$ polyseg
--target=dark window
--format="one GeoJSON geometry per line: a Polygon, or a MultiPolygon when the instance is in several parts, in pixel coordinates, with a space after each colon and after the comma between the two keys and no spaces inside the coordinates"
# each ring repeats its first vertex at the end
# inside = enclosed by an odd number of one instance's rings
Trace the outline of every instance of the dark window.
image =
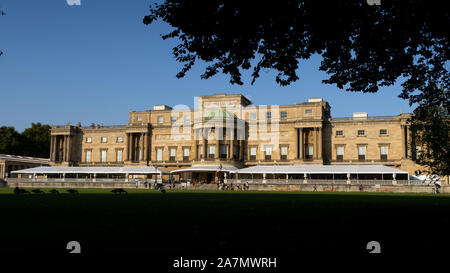
{"type": "Polygon", "coordinates": [[[189,161],[189,156],[183,156],[183,160],[185,161],[189,161]]]}
{"type": "Polygon", "coordinates": [[[287,112],[286,111],[282,111],[281,113],[280,111],[280,118],[283,120],[287,119],[287,112]]]}
{"type": "Polygon", "coordinates": [[[387,135],[387,130],[385,129],[381,129],[380,131],[380,135],[387,135]]]}
{"type": "Polygon", "coordinates": [[[312,114],[312,109],[306,109],[305,112],[307,114],[312,114]]]}
{"type": "Polygon", "coordinates": [[[265,156],[265,160],[271,160],[271,155],[266,154],[265,156]]]}
{"type": "Polygon", "coordinates": [[[256,155],[250,155],[250,160],[256,160],[256,155]]]}
{"type": "Polygon", "coordinates": [[[361,161],[364,161],[365,159],[365,155],[358,155],[358,159],[361,161]]]}
{"type": "Polygon", "coordinates": [[[338,161],[342,161],[343,159],[343,155],[337,155],[336,158],[338,161]]]}
{"type": "Polygon", "coordinates": [[[386,161],[387,159],[387,154],[381,154],[380,156],[382,161],[386,161]]]}
{"type": "Polygon", "coordinates": [[[343,136],[343,131],[341,130],[337,130],[336,132],[336,136],[343,136]]]}
{"type": "Polygon", "coordinates": [[[358,136],[365,136],[365,130],[358,130],[357,133],[358,136]]]}
{"type": "Polygon", "coordinates": [[[281,155],[281,160],[287,160],[287,155],[281,155]]]}

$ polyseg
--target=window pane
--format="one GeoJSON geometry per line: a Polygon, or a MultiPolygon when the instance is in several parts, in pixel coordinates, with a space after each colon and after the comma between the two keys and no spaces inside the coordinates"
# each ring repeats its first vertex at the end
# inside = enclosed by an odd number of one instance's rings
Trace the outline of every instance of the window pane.
{"type": "Polygon", "coordinates": [[[175,123],[177,121],[177,117],[175,116],[171,116],[171,123],[175,123]]]}
{"type": "Polygon", "coordinates": [[[361,155],[365,155],[366,153],[366,146],[359,146],[358,149],[358,154],[361,155]]]}
{"type": "Polygon", "coordinates": [[[312,109],[306,109],[305,112],[307,114],[312,114],[312,109]]]}
{"type": "Polygon", "coordinates": [[[272,147],[266,147],[265,150],[265,154],[267,155],[271,155],[272,149],[272,147]]]}
{"type": "Polygon", "coordinates": [[[122,150],[117,150],[117,159],[116,157],[117,162],[122,162],[122,150]]]}
{"type": "Polygon", "coordinates": [[[381,154],[386,155],[388,154],[388,146],[381,146],[380,149],[381,154]]]}
{"type": "Polygon", "coordinates": [[[283,146],[282,148],[281,146],[281,155],[287,155],[287,147],[283,146]]]}
{"type": "Polygon", "coordinates": [[[287,119],[287,112],[286,111],[282,111],[281,114],[281,119],[287,119]]]}
{"type": "Polygon", "coordinates": [[[189,148],[184,148],[183,156],[184,155],[185,156],[189,156],[189,148]]]}
{"type": "Polygon", "coordinates": [[[209,152],[210,154],[214,154],[215,152],[215,146],[211,145],[210,147],[209,145],[209,152]]]}
{"type": "Polygon", "coordinates": [[[171,157],[175,157],[176,153],[176,149],[175,148],[171,148],[170,151],[170,155],[171,157]]]}
{"type": "Polygon", "coordinates": [[[343,155],[344,151],[344,147],[342,146],[337,146],[336,149],[336,154],[339,155],[343,155]]]}
{"type": "Polygon", "coordinates": [[[163,116],[158,116],[157,121],[159,123],[163,123],[163,116]]]}
{"type": "Polygon", "coordinates": [[[251,156],[255,155],[256,157],[256,148],[255,147],[251,147],[250,150],[250,155],[253,155],[251,156]]]}
{"type": "Polygon", "coordinates": [[[266,117],[267,119],[271,119],[271,112],[266,112],[266,117]]]}
{"type": "Polygon", "coordinates": [[[162,161],[162,149],[157,149],[157,161],[162,161]]]}
{"type": "Polygon", "coordinates": [[[89,162],[87,163],[91,162],[91,151],[86,151],[86,162],[89,162]]]}
{"type": "Polygon", "coordinates": [[[101,153],[101,162],[106,162],[106,150],[102,150],[101,153]]]}

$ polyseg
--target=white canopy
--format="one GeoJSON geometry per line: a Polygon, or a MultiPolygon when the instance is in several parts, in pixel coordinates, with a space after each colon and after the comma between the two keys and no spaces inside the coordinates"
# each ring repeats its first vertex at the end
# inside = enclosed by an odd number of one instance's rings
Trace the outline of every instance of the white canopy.
{"type": "Polygon", "coordinates": [[[50,167],[38,167],[14,171],[11,173],[30,174],[62,174],[66,173],[75,174],[92,174],[96,173],[103,174],[169,174],[170,172],[166,170],[160,168],[156,168],[152,166],[136,166],[114,167],[75,167],[55,166],[50,167]]]}
{"type": "Polygon", "coordinates": [[[218,171],[225,172],[232,172],[238,170],[236,167],[229,165],[224,165],[223,164],[222,169],[220,165],[195,165],[189,168],[181,169],[172,171],[171,173],[190,172],[220,172],[218,171]]]}
{"type": "Polygon", "coordinates": [[[245,168],[232,171],[232,173],[243,174],[259,174],[263,173],[280,174],[341,174],[349,174],[347,173],[356,174],[408,174],[408,172],[389,167],[382,165],[259,165],[251,167],[245,168]]]}

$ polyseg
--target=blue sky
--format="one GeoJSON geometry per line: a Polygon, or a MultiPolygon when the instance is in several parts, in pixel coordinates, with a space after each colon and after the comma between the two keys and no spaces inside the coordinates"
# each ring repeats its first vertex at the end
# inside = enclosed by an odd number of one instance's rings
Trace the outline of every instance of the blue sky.
{"type": "Polygon", "coordinates": [[[401,89],[399,85],[384,87],[376,94],[366,94],[341,90],[334,86],[320,83],[328,75],[318,70],[321,58],[316,56],[307,61],[303,61],[300,70],[300,80],[287,87],[278,86],[274,81],[275,73],[270,71],[263,72],[254,85],[250,85],[250,78],[246,76],[244,86],[230,85],[228,76],[220,75],[208,80],[200,80],[205,65],[198,65],[181,80],[174,77],[182,65],[174,60],[171,51],[177,41],[171,40],[163,41],[159,36],[168,32],[170,28],[162,22],[147,26],[142,23],[142,18],[147,15],[149,6],[154,0],[81,0],[81,6],[69,6],[65,0],[0,0],[0,6],[7,14],[0,18],[0,47],[4,54],[0,59],[0,126],[14,126],[19,132],[30,126],[32,122],[61,125],[80,122],[84,125],[95,123],[109,125],[128,123],[128,111],[149,109],[156,104],[170,105],[185,104],[192,108],[194,96],[222,93],[243,93],[256,105],[293,104],[306,101],[308,97],[322,97],[331,104],[332,117],[351,116],[353,112],[367,112],[371,115],[396,115],[401,112],[412,112],[408,102],[397,97],[401,89]]]}

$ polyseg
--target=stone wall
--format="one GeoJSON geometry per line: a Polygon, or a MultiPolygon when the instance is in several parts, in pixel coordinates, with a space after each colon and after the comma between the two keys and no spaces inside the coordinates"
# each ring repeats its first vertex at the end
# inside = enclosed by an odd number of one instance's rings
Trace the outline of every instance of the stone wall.
{"type": "MultiPolygon", "coordinates": [[[[21,182],[15,181],[13,182],[8,182],[8,187],[12,188],[17,186],[23,188],[136,188],[136,182],[21,182]]],[[[432,193],[434,187],[432,186],[404,185],[365,185],[363,189],[364,192],[381,192],[404,193],[432,193]]],[[[301,191],[310,192],[314,191],[314,184],[250,184],[250,190],[265,191],[301,191]]],[[[317,192],[359,192],[359,185],[316,185],[317,192]]],[[[194,188],[192,185],[184,187],[178,183],[175,187],[176,189],[205,190],[217,190],[217,184],[210,184],[198,185],[194,188]]],[[[450,186],[443,186],[439,189],[441,193],[450,193],[450,186]]],[[[145,189],[145,185],[139,182],[138,189],[145,189]]]]}

